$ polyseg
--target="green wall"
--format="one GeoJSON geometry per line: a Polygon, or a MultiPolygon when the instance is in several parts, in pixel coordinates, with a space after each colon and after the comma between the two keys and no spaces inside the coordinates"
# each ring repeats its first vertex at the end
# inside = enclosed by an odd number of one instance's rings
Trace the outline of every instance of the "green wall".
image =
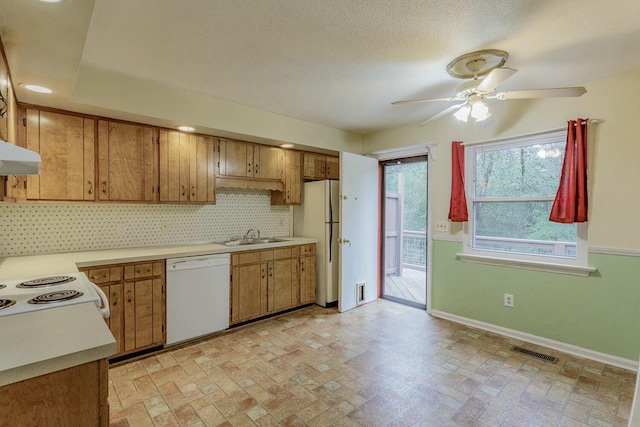
{"type": "Polygon", "coordinates": [[[574,345],[588,349],[632,360],[638,360],[640,349],[640,257],[596,254],[589,254],[589,265],[597,268],[597,272],[588,277],[583,277],[464,262],[457,259],[455,254],[462,251],[461,242],[433,241],[432,309],[441,311],[574,345]],[[514,294],[515,308],[508,308],[503,306],[503,293],[514,294]]]}

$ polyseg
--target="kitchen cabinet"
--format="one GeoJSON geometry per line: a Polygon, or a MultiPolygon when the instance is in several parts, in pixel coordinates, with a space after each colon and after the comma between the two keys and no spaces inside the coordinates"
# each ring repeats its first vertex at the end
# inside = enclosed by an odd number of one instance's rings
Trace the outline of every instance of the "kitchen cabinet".
{"type": "Polygon", "coordinates": [[[24,146],[28,149],[38,152],[41,157],[41,164],[40,175],[27,175],[26,200],[52,200],[75,201],[95,200],[95,120],[78,116],[38,110],[28,108],[25,112],[25,129],[21,134],[25,139],[24,146]]]}
{"type": "Polygon", "coordinates": [[[292,308],[304,304],[315,302],[315,244],[263,250],[248,251],[231,254],[231,308],[230,323],[235,324],[292,308]],[[308,250],[303,257],[302,247],[313,247],[313,253],[308,250]],[[302,279],[306,285],[301,287],[302,279]]]}
{"type": "Polygon", "coordinates": [[[299,300],[300,304],[305,304],[314,303],[316,300],[316,244],[308,244],[300,246],[300,254],[299,263],[300,267],[299,294],[299,300]]]}
{"type": "Polygon", "coordinates": [[[269,271],[268,264],[261,261],[262,251],[248,251],[231,255],[231,303],[230,324],[238,323],[267,314],[268,310],[268,277],[273,271],[269,271]]]}
{"type": "Polygon", "coordinates": [[[283,191],[272,191],[271,196],[271,205],[300,205],[302,200],[302,153],[298,151],[284,150],[284,186],[283,191]]]}
{"type": "Polygon", "coordinates": [[[0,387],[0,425],[13,427],[54,425],[59,426],[96,426],[105,427],[109,425],[108,386],[108,365],[105,358],[0,387]]]}
{"type": "Polygon", "coordinates": [[[109,318],[105,320],[116,340],[118,351],[113,357],[117,357],[131,352],[164,344],[166,335],[165,328],[166,317],[165,284],[165,274],[164,261],[149,261],[151,262],[119,264],[100,266],[80,269],[86,273],[91,281],[102,288],[109,300],[111,314],[109,318]]]}
{"type": "Polygon", "coordinates": [[[218,148],[217,186],[222,187],[264,189],[282,191],[284,184],[283,169],[282,164],[284,157],[282,148],[220,138],[218,148]]]}
{"type": "Polygon", "coordinates": [[[304,163],[303,170],[303,179],[318,180],[328,179],[339,180],[339,157],[331,156],[315,153],[305,152],[303,162],[304,163]]]}
{"type": "Polygon", "coordinates": [[[154,202],[157,198],[157,170],[158,158],[157,129],[149,126],[99,120],[98,125],[98,201],[145,202],[154,202]]]}
{"type": "Polygon", "coordinates": [[[179,132],[161,129],[159,133],[159,202],[200,203],[215,204],[215,169],[217,138],[198,135],[187,134],[179,132]]]}

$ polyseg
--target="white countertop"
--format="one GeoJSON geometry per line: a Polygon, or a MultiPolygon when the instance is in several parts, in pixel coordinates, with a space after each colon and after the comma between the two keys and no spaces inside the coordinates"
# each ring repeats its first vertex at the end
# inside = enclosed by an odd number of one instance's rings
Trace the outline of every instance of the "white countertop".
{"type": "Polygon", "coordinates": [[[55,254],[12,257],[0,258],[0,280],[7,280],[73,273],[78,271],[78,267],[88,267],[97,265],[143,261],[181,257],[264,249],[312,243],[317,243],[316,239],[297,237],[282,237],[284,241],[264,244],[256,244],[232,247],[228,247],[221,244],[209,243],[199,243],[169,246],[152,246],[148,247],[115,249],[55,254]]]}
{"type": "Polygon", "coordinates": [[[0,386],[9,384],[108,357],[116,353],[116,343],[94,303],[84,303],[0,317],[0,386]]]}
{"type": "MultiPolygon", "coordinates": [[[[0,386],[23,380],[111,356],[116,353],[116,342],[95,305],[90,302],[0,317],[0,386]]],[[[143,261],[221,253],[229,253],[315,243],[315,239],[292,237],[279,242],[231,247],[213,243],[198,243],[181,245],[115,249],[68,253],[0,258],[0,280],[23,279],[78,272],[78,268],[105,264],[143,261]]]]}

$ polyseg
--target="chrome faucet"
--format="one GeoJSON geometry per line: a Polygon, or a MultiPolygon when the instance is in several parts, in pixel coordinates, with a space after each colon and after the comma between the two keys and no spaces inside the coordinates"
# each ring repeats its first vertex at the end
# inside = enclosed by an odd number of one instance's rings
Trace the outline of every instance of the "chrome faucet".
{"type": "Polygon", "coordinates": [[[255,229],[250,229],[245,233],[244,238],[245,240],[249,239],[250,234],[252,237],[253,235],[252,239],[260,239],[260,231],[255,229]],[[257,238],[256,236],[257,233],[257,238]]]}

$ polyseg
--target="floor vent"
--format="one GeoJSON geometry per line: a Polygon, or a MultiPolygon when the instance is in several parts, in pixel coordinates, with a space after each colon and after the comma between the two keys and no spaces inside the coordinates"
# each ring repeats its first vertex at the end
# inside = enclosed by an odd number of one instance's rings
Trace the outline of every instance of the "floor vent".
{"type": "Polygon", "coordinates": [[[517,346],[513,346],[510,350],[516,352],[524,354],[547,362],[556,363],[559,359],[556,357],[549,355],[533,351],[517,346]]]}

